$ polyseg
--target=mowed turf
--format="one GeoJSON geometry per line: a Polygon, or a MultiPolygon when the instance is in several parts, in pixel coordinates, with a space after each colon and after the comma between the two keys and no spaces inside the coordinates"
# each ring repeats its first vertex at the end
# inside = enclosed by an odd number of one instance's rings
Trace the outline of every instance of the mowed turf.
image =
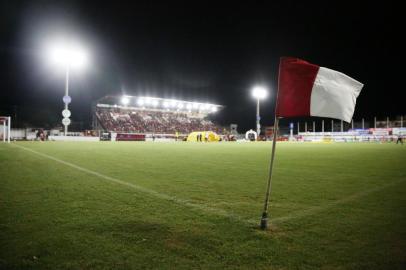
{"type": "Polygon", "coordinates": [[[167,143],[101,142],[97,143],[20,142],[9,145],[0,143],[0,269],[406,269],[406,146],[374,143],[322,144],[278,143],[270,208],[272,224],[270,231],[263,232],[258,228],[265,192],[271,147],[271,143],[167,143]]]}

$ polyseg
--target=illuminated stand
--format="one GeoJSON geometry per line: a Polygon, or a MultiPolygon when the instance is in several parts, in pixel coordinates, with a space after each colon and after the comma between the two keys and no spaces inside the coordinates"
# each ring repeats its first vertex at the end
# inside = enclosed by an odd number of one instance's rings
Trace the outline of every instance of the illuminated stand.
{"type": "Polygon", "coordinates": [[[7,138],[7,142],[10,143],[11,125],[11,117],[6,117],[0,116],[0,122],[2,125],[3,126],[2,131],[3,142],[6,142],[6,138],[7,138]]]}
{"type": "Polygon", "coordinates": [[[106,96],[99,99],[93,103],[92,110],[92,126],[94,130],[105,131],[110,132],[112,141],[127,140],[156,140],[160,141],[177,140],[177,137],[186,137],[193,131],[182,133],[183,132],[169,131],[165,130],[165,126],[162,130],[156,130],[152,127],[142,131],[129,131],[117,130],[113,127],[107,127],[102,124],[102,120],[98,114],[98,111],[118,110],[127,115],[150,113],[154,114],[155,112],[187,119],[193,119],[199,122],[212,114],[216,113],[225,106],[209,103],[161,98],[157,97],[139,96],[134,96],[126,95],[124,96],[106,96]]]}

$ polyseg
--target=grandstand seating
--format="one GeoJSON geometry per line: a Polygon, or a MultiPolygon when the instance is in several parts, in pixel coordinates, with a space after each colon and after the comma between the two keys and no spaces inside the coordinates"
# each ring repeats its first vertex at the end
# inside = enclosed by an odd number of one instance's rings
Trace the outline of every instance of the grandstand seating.
{"type": "Polygon", "coordinates": [[[176,132],[183,134],[187,134],[193,131],[213,131],[219,134],[222,134],[222,129],[211,121],[200,116],[195,115],[182,112],[173,112],[146,110],[135,110],[123,108],[110,108],[98,107],[96,110],[96,115],[103,128],[109,131],[119,132],[138,133],[172,134],[176,132]]]}

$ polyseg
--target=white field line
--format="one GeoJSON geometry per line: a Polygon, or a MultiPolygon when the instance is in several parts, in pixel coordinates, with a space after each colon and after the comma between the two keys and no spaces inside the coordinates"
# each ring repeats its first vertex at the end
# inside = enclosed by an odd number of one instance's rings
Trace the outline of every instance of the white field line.
{"type": "Polygon", "coordinates": [[[118,184],[132,188],[136,190],[153,196],[158,198],[176,203],[181,205],[200,210],[210,213],[214,214],[240,222],[247,223],[247,221],[237,215],[231,214],[221,209],[217,209],[203,204],[198,204],[192,203],[186,200],[167,195],[132,183],[126,182],[116,178],[108,176],[104,174],[91,170],[82,167],[66,161],[57,158],[50,155],[45,154],[17,144],[11,144],[14,146],[24,150],[54,161],[67,166],[91,175],[96,176],[102,179],[118,184]]]}
{"type": "MultiPolygon", "coordinates": [[[[363,197],[365,197],[371,194],[401,183],[406,181],[406,179],[401,179],[403,180],[396,181],[389,183],[376,187],[360,192],[356,193],[335,201],[325,204],[321,206],[316,206],[305,209],[304,210],[296,211],[291,214],[285,216],[274,218],[270,218],[271,222],[276,224],[285,222],[294,219],[301,218],[309,216],[319,214],[317,213],[322,212],[343,204],[350,202],[355,201],[363,197]]],[[[255,220],[250,220],[251,223],[255,220]]]]}

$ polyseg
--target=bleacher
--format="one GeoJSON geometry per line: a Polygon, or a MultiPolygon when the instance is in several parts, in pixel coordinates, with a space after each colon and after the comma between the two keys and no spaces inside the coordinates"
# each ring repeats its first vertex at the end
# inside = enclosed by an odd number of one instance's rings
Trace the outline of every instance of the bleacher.
{"type": "Polygon", "coordinates": [[[218,134],[222,134],[222,128],[212,122],[212,121],[201,115],[186,112],[172,111],[164,111],[143,109],[143,110],[131,108],[98,106],[96,109],[96,115],[99,122],[103,129],[112,132],[138,133],[171,134],[178,132],[180,134],[187,134],[194,131],[213,131],[218,134]]]}

